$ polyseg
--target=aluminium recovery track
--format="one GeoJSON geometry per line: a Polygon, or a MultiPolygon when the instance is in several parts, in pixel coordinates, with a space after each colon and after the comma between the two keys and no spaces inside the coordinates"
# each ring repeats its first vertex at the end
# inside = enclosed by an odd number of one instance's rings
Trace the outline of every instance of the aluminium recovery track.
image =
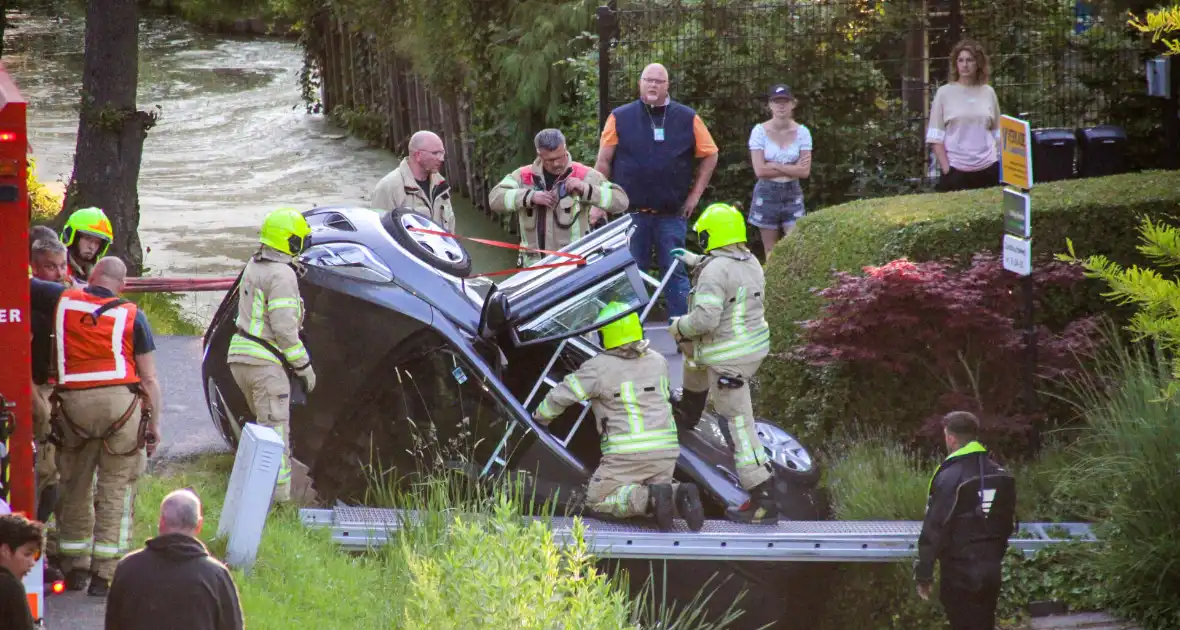
{"type": "MultiPolygon", "coordinates": [[[[741,524],[722,520],[709,520],[700,532],[691,532],[680,519],[676,521],[677,531],[664,533],[642,522],[611,522],[582,517],[587,550],[600,557],[635,559],[866,562],[897,562],[916,558],[920,521],[783,521],[774,526],[741,524]]],[[[345,550],[361,551],[382,545],[394,536],[404,521],[417,519],[414,511],[344,506],[333,509],[302,509],[300,515],[305,527],[330,528],[332,540],[345,550]]],[[[1009,544],[1029,556],[1047,545],[1072,541],[1095,541],[1089,525],[1084,523],[1023,523],[1009,544]]],[[[573,541],[575,534],[574,519],[565,517],[532,517],[549,521],[556,543],[564,545],[573,541]]]]}

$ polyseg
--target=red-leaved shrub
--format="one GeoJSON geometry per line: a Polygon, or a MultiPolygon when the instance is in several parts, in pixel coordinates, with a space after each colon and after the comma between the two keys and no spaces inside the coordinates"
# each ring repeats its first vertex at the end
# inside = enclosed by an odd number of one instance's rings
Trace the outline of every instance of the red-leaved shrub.
{"type": "MultiPolygon", "coordinates": [[[[835,285],[818,293],[826,301],[821,318],[804,322],[803,344],[795,349],[795,356],[814,366],[841,365],[851,371],[860,419],[872,422],[874,415],[901,421],[918,437],[940,437],[940,419],[946,412],[958,409],[976,412],[986,435],[994,441],[1015,445],[1025,439],[1033,421],[1044,417],[1044,411],[1026,414],[1021,403],[1024,359],[1023,298],[1019,275],[1004,270],[997,254],[980,253],[965,267],[948,262],[911,262],[903,258],[879,267],[866,267],[864,276],[837,272],[835,285]],[[871,409],[877,400],[905,406],[906,410],[871,409]]],[[[1037,386],[1041,388],[1064,376],[1077,372],[1099,344],[1097,318],[1088,317],[1071,321],[1058,331],[1037,323],[1037,386]]],[[[1081,269],[1050,260],[1034,265],[1034,295],[1037,311],[1046,290],[1069,290],[1083,280],[1081,269]]]]}

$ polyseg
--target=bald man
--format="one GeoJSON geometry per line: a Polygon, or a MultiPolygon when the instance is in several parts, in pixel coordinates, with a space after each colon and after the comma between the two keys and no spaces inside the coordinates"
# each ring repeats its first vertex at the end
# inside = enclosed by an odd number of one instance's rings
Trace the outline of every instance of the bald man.
{"type": "Polygon", "coordinates": [[[431,131],[419,131],[413,134],[409,142],[409,152],[396,169],[385,176],[376,184],[371,205],[374,209],[389,210],[396,208],[407,208],[428,218],[448,232],[455,232],[455,222],[449,185],[439,172],[445,159],[445,147],[440,137],[431,131]]]}
{"type": "MultiPolygon", "coordinates": [[[[154,363],[154,340],[148,321],[135,304],[118,297],[126,282],[127,266],[117,257],[105,257],[94,265],[86,287],[66,289],[55,283],[44,283],[57,288],[55,318],[57,384],[50,398],[58,412],[60,495],[58,518],[58,548],[68,590],[81,590],[89,580],[89,595],[105,597],[117,562],[129,549],[136,483],[160,436],[158,410],[162,408],[161,393],[154,363]]],[[[53,290],[34,285],[33,308],[41,308],[53,290]]]]}
{"type": "Polygon", "coordinates": [[[212,557],[198,536],[204,526],[200,500],[191,490],[185,489],[169,493],[160,504],[159,536],[148,540],[144,548],[128,555],[117,566],[106,605],[105,629],[110,630],[145,630],[166,627],[172,630],[240,630],[244,625],[238,591],[231,574],[224,564],[212,557]]]}
{"type": "MultiPolygon", "coordinates": [[[[718,161],[718,150],[708,129],[694,110],[669,98],[669,74],[663,65],[654,62],[644,69],[639,80],[639,99],[611,111],[602,131],[595,169],[625,190],[629,198],[629,208],[635,228],[630,238],[631,253],[643,271],[650,270],[654,248],[661,278],[675,260],[671,251],[684,248],[687,224],[699,203],[718,161]]],[[[686,315],[690,280],[682,264],[672,276],[665,293],[670,317],[686,315]]]]}

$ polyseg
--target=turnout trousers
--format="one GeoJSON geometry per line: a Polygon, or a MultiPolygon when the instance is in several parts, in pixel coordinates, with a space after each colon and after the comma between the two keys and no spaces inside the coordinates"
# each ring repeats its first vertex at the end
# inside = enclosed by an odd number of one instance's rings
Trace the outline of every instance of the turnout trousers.
{"type": "Polygon", "coordinates": [[[109,581],[119,560],[128,552],[131,543],[136,484],[146,465],[146,452],[139,446],[140,398],[125,386],[110,386],[91,389],[60,392],[61,411],[71,422],[63,422],[63,443],[58,455],[61,490],[58,519],[58,551],[62,559],[62,571],[86,570],[109,581]],[[129,411],[131,417],[104,440],[100,439],[129,411]]]}
{"type": "Polygon", "coordinates": [[[649,485],[670,484],[675,489],[678,484],[673,481],[674,469],[681,450],[677,448],[651,452],[605,455],[591,478],[587,490],[586,501],[587,507],[596,512],[622,518],[647,515],[649,511],[649,485]]]}
{"type": "Polygon", "coordinates": [[[276,364],[258,365],[239,363],[230,363],[230,369],[235,381],[245,397],[251,412],[259,425],[273,428],[283,441],[283,453],[281,459],[280,468],[273,495],[274,502],[285,502],[290,500],[291,486],[290,444],[289,433],[290,405],[290,383],[288,375],[282,366],[276,364]]]}
{"type": "Polygon", "coordinates": [[[690,366],[686,360],[682,377],[685,391],[701,392],[707,390],[716,412],[721,418],[719,427],[734,457],[739,480],[745,490],[750,490],[771,478],[769,459],[758,437],[755,425],[749,381],[763,362],[759,360],[722,366],[690,366]],[[722,377],[742,379],[742,386],[737,388],[722,387],[719,382],[722,377]]]}
{"type": "Polygon", "coordinates": [[[36,518],[46,524],[46,556],[57,556],[57,537],[55,515],[57,508],[58,490],[60,479],[57,463],[57,447],[49,441],[52,409],[49,397],[53,390],[53,385],[49,384],[38,385],[34,383],[32,387],[32,408],[34,424],[34,432],[37,449],[35,463],[38,502],[36,518]]]}

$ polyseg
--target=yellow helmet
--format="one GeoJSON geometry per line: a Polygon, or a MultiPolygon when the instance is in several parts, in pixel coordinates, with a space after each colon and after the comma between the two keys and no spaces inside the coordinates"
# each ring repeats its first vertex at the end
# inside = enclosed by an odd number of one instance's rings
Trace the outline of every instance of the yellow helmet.
{"type": "MultiPolygon", "coordinates": [[[[607,324],[600,329],[603,349],[609,350],[636,341],[643,340],[643,329],[637,313],[632,312],[626,316],[607,324]]],[[[610,302],[600,312],[597,321],[606,321],[628,310],[628,306],[620,302],[610,302]]]]}
{"type": "Polygon", "coordinates": [[[295,256],[302,252],[306,244],[306,238],[310,233],[310,227],[303,215],[293,208],[280,208],[269,213],[264,220],[260,230],[259,242],[288,255],[295,256]]]}
{"type": "Polygon", "coordinates": [[[113,228],[109,219],[101,209],[96,207],[89,207],[76,210],[68,218],[60,236],[61,241],[68,247],[73,245],[78,234],[83,234],[99,239],[104,243],[96,256],[96,260],[105,256],[114,238],[113,228]]]}
{"type": "Polygon", "coordinates": [[[708,252],[723,246],[738,243],[745,243],[747,239],[746,234],[745,220],[742,214],[731,205],[723,203],[714,203],[706,208],[693,226],[694,231],[698,234],[698,238],[702,251],[708,252]]]}

